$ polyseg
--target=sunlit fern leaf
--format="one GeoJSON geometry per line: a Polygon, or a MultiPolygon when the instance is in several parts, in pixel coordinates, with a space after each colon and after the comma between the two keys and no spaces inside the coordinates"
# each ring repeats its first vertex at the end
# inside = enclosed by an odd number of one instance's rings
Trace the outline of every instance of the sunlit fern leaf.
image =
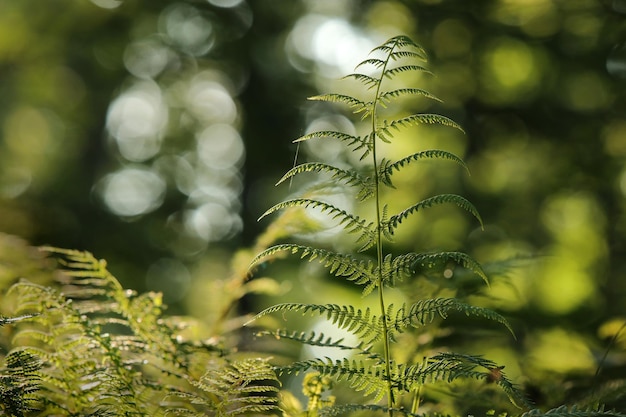
{"type": "Polygon", "coordinates": [[[472,214],[480,223],[484,228],[482,218],[473,204],[463,197],[455,194],[442,194],[428,198],[404,210],[396,215],[391,216],[385,226],[389,229],[389,233],[393,235],[396,229],[402,221],[412,214],[420,210],[437,205],[448,203],[454,204],[472,214]]]}
{"type": "Polygon", "coordinates": [[[393,260],[391,266],[388,271],[385,271],[387,278],[393,281],[393,277],[400,279],[408,278],[419,272],[437,267],[445,266],[449,262],[453,262],[471,271],[484,280],[486,284],[489,284],[489,280],[482,267],[479,263],[467,254],[460,252],[438,252],[434,253],[409,253],[396,256],[393,260]]]}
{"type": "Polygon", "coordinates": [[[413,59],[417,59],[423,61],[427,61],[427,54],[423,49],[419,48],[419,52],[416,52],[416,49],[410,50],[403,50],[395,51],[389,54],[390,58],[395,61],[402,59],[408,58],[413,59]]]}
{"type": "Polygon", "coordinates": [[[296,362],[286,366],[278,367],[276,370],[278,374],[292,374],[296,375],[309,370],[314,370],[325,376],[333,377],[338,381],[344,381],[348,382],[350,387],[358,392],[362,392],[364,396],[374,395],[374,402],[379,401],[384,395],[386,387],[383,368],[378,364],[373,364],[369,361],[352,360],[346,359],[333,361],[329,358],[314,358],[316,359],[296,362]]]}
{"type": "Polygon", "coordinates": [[[444,159],[453,161],[460,165],[469,172],[469,168],[461,158],[451,152],[440,150],[427,150],[412,154],[395,162],[386,164],[383,168],[385,175],[390,176],[392,175],[393,171],[397,171],[415,161],[418,161],[424,159],[444,159]]]}
{"type": "Polygon", "coordinates": [[[355,68],[355,70],[360,67],[363,66],[367,65],[371,65],[377,68],[379,68],[383,67],[386,63],[386,61],[381,59],[375,58],[370,58],[360,62],[355,68]]]}
{"type": "Polygon", "coordinates": [[[575,405],[569,406],[563,405],[546,411],[537,409],[533,409],[523,413],[520,417],[596,417],[625,417],[626,414],[615,410],[605,410],[603,406],[597,407],[592,407],[580,408],[575,405]]]}
{"type": "Polygon", "coordinates": [[[184,408],[171,407],[170,412],[180,415],[211,415],[217,417],[238,416],[250,413],[278,413],[278,383],[275,373],[266,360],[252,358],[227,363],[211,368],[198,380],[190,380],[191,385],[196,388],[196,392],[174,391],[169,395],[168,401],[179,399],[188,405],[184,408]]]}
{"type": "Polygon", "coordinates": [[[42,365],[41,359],[26,349],[18,349],[8,353],[4,360],[4,366],[0,371],[0,408],[10,416],[24,416],[41,409],[42,404],[37,395],[41,389],[41,380],[40,376],[42,365]]]}
{"type": "Polygon", "coordinates": [[[394,313],[390,311],[388,317],[395,317],[389,325],[397,332],[404,332],[407,327],[412,327],[419,328],[431,323],[438,317],[446,319],[450,311],[455,311],[470,316],[484,318],[502,324],[514,335],[513,330],[509,323],[504,317],[492,310],[485,308],[471,305],[463,302],[455,298],[437,298],[433,299],[426,299],[417,301],[408,308],[404,305],[394,313]]]}
{"type": "Polygon", "coordinates": [[[372,105],[356,98],[348,95],[329,93],[331,94],[326,94],[313,96],[309,97],[308,100],[315,101],[321,101],[345,104],[353,109],[354,113],[357,114],[368,110],[372,105]]]}
{"type": "MultiPolygon", "coordinates": [[[[374,404],[342,404],[324,408],[318,411],[318,415],[321,417],[342,417],[354,412],[366,412],[368,416],[372,413],[377,413],[377,415],[388,414],[389,408],[385,406],[374,404]]],[[[426,417],[422,414],[414,414],[402,408],[394,408],[393,411],[394,415],[406,417],[426,417]]],[[[442,415],[437,417],[443,417],[442,415]]]]}
{"type": "Polygon", "coordinates": [[[377,280],[373,273],[374,267],[373,262],[369,260],[356,259],[354,256],[347,254],[341,254],[328,250],[295,244],[281,244],[273,246],[258,254],[251,262],[251,268],[267,258],[275,257],[280,254],[286,252],[293,254],[299,254],[301,259],[316,260],[330,270],[330,272],[336,276],[341,276],[360,285],[368,283],[377,280]]]}
{"type": "Polygon", "coordinates": [[[373,245],[375,241],[375,233],[372,222],[369,223],[365,220],[333,205],[319,200],[300,198],[285,201],[275,205],[266,211],[259,219],[259,220],[279,210],[294,207],[315,208],[319,209],[322,213],[327,213],[333,219],[338,220],[339,224],[349,233],[359,233],[361,234],[357,241],[363,245],[361,251],[367,249],[373,245]]]}
{"type": "Polygon", "coordinates": [[[310,133],[302,136],[292,142],[297,143],[315,139],[337,139],[345,143],[355,151],[362,151],[363,153],[361,159],[367,156],[371,151],[371,147],[368,136],[363,137],[351,135],[346,133],[337,131],[326,130],[324,131],[319,131],[310,133]]]}
{"type": "Polygon", "coordinates": [[[431,357],[427,366],[423,368],[412,377],[417,377],[423,383],[430,381],[440,380],[451,382],[457,379],[462,378],[483,380],[500,386],[507,395],[512,403],[519,408],[530,408],[531,404],[524,394],[522,390],[515,386],[506,376],[502,370],[503,368],[492,361],[479,356],[455,353],[444,352],[431,357]]]}
{"type": "Polygon", "coordinates": [[[391,178],[392,170],[390,167],[393,162],[385,158],[382,158],[379,163],[378,169],[379,171],[378,179],[379,183],[383,184],[391,188],[396,188],[393,183],[391,178]]]}
{"type": "Polygon", "coordinates": [[[344,182],[346,185],[364,187],[370,184],[372,182],[368,178],[361,175],[353,170],[345,170],[325,163],[315,162],[305,163],[295,166],[286,173],[283,176],[276,184],[276,186],[291,178],[299,174],[309,172],[328,173],[332,174],[332,179],[344,182]]]}
{"type": "Polygon", "coordinates": [[[365,85],[368,89],[371,89],[378,86],[381,82],[381,78],[376,78],[368,75],[357,73],[353,73],[343,77],[344,79],[348,78],[352,78],[359,82],[360,82],[365,85]]]}
{"type": "Polygon", "coordinates": [[[429,92],[422,89],[414,88],[401,88],[381,93],[378,98],[380,103],[390,103],[394,99],[406,96],[420,96],[440,102],[443,101],[437,97],[429,92]]]}
{"type": "Polygon", "coordinates": [[[335,304],[327,304],[323,305],[317,304],[287,303],[282,303],[266,308],[245,324],[247,325],[255,321],[264,316],[278,312],[298,312],[304,315],[309,314],[313,314],[324,317],[337,327],[345,330],[358,336],[365,344],[369,345],[380,339],[382,329],[381,324],[382,318],[372,314],[368,307],[365,311],[357,309],[352,306],[343,306],[335,304]]]}
{"type": "Polygon", "coordinates": [[[313,331],[309,332],[288,331],[286,330],[281,329],[274,331],[263,331],[256,334],[258,336],[272,336],[278,339],[285,339],[312,346],[335,348],[343,350],[348,350],[357,351],[363,354],[368,354],[371,347],[371,345],[365,345],[365,343],[361,341],[356,345],[346,345],[343,338],[337,339],[335,340],[328,336],[326,336],[322,333],[317,333],[313,331]]]}
{"type": "Polygon", "coordinates": [[[431,74],[433,73],[426,68],[418,65],[404,65],[396,67],[387,69],[382,74],[385,78],[391,79],[400,74],[408,72],[422,72],[427,74],[431,74]]]}
{"type": "Polygon", "coordinates": [[[392,53],[397,48],[410,47],[414,50],[418,51],[423,52],[423,49],[411,39],[407,36],[403,35],[399,35],[391,38],[381,45],[374,48],[370,53],[378,51],[383,52],[388,55],[392,53]]]}
{"type": "Polygon", "coordinates": [[[391,132],[392,129],[397,130],[411,126],[428,125],[438,125],[450,127],[457,129],[463,132],[464,131],[461,126],[449,118],[435,114],[415,114],[399,119],[394,120],[389,123],[386,122],[376,130],[376,134],[383,140],[388,142],[394,136],[391,132]]]}

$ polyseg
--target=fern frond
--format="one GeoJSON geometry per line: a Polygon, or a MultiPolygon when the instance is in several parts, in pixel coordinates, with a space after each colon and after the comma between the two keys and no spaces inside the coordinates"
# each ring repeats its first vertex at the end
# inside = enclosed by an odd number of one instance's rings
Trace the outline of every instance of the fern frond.
{"type": "Polygon", "coordinates": [[[596,417],[626,417],[626,414],[613,410],[606,410],[602,407],[595,408],[591,407],[587,408],[580,408],[575,405],[569,406],[564,405],[545,411],[537,409],[533,409],[522,414],[520,417],[596,417]]]}
{"type": "Polygon", "coordinates": [[[405,96],[420,96],[428,98],[436,101],[441,102],[442,100],[425,90],[416,88],[402,88],[389,91],[381,93],[378,98],[380,103],[391,103],[392,99],[396,99],[405,96]]]}
{"type": "Polygon", "coordinates": [[[425,62],[428,60],[426,52],[422,48],[415,44],[414,45],[419,52],[414,51],[416,50],[408,51],[406,50],[394,51],[388,55],[390,58],[395,61],[402,59],[407,58],[417,59],[425,62]]]}
{"type": "Polygon", "coordinates": [[[281,178],[276,184],[276,186],[291,178],[299,174],[309,172],[328,173],[332,174],[332,179],[342,181],[347,185],[354,186],[362,186],[368,182],[368,178],[361,175],[353,170],[346,170],[338,168],[329,164],[317,162],[312,162],[310,163],[305,163],[295,166],[286,173],[281,178]]]}
{"type": "Polygon", "coordinates": [[[390,130],[392,129],[399,131],[400,129],[412,126],[427,125],[440,125],[454,128],[464,132],[463,128],[458,124],[449,118],[435,114],[414,114],[403,118],[394,120],[389,123],[385,122],[382,127],[380,127],[376,130],[376,134],[382,139],[388,141],[393,135],[390,130]]]}
{"type": "Polygon", "coordinates": [[[410,253],[398,256],[393,259],[391,266],[386,272],[386,278],[393,282],[393,277],[401,278],[411,276],[417,273],[421,269],[431,269],[437,266],[444,265],[451,261],[467,269],[482,278],[488,286],[489,280],[482,267],[479,263],[467,254],[460,252],[436,252],[434,253],[410,253]]]}
{"type": "Polygon", "coordinates": [[[508,321],[502,316],[496,312],[486,308],[471,305],[454,298],[436,298],[421,300],[411,305],[408,310],[404,304],[395,314],[389,313],[387,317],[396,317],[390,322],[390,326],[397,332],[403,332],[409,326],[417,328],[422,327],[434,321],[436,317],[447,318],[449,311],[456,311],[469,316],[484,318],[504,325],[514,337],[514,332],[508,321]]]}
{"type": "Polygon", "coordinates": [[[420,210],[441,204],[452,203],[472,214],[479,222],[484,229],[482,218],[473,204],[463,197],[455,194],[442,194],[428,198],[404,210],[396,215],[391,216],[385,225],[388,229],[390,234],[393,235],[395,230],[402,221],[412,214],[420,210]]]}
{"type": "Polygon", "coordinates": [[[10,352],[4,359],[5,365],[0,372],[0,408],[10,416],[23,416],[40,409],[40,402],[37,395],[41,388],[41,383],[40,372],[43,364],[40,358],[26,349],[18,349],[10,352]]]}
{"type": "Polygon", "coordinates": [[[374,394],[374,402],[378,401],[385,395],[386,385],[383,367],[365,361],[344,359],[334,361],[329,358],[317,358],[315,359],[296,362],[286,366],[275,369],[279,375],[286,374],[292,374],[297,375],[302,372],[310,370],[314,370],[325,376],[333,377],[338,381],[346,380],[351,388],[358,392],[362,392],[365,397],[374,394]]]}
{"type": "Polygon", "coordinates": [[[391,79],[398,75],[402,73],[415,71],[422,72],[429,74],[433,73],[426,68],[418,65],[404,65],[396,67],[385,70],[381,75],[387,78],[391,79]]]}
{"type": "Polygon", "coordinates": [[[357,259],[351,255],[345,254],[341,254],[323,249],[294,244],[281,244],[273,246],[258,254],[251,262],[251,268],[264,259],[269,257],[273,257],[282,252],[288,252],[292,254],[300,253],[300,258],[310,261],[316,260],[320,263],[336,276],[341,276],[360,285],[369,283],[376,280],[373,273],[374,267],[372,260],[357,259]]]}
{"type": "Polygon", "coordinates": [[[355,68],[355,70],[362,66],[369,65],[371,65],[377,68],[381,68],[387,63],[384,60],[376,58],[370,58],[360,62],[355,68]]]}
{"type": "Polygon", "coordinates": [[[418,370],[413,378],[417,376],[423,384],[428,381],[442,380],[450,382],[460,378],[478,379],[497,384],[507,395],[512,403],[519,408],[530,408],[531,404],[522,391],[513,384],[505,375],[502,371],[503,367],[499,366],[494,362],[479,356],[444,352],[436,355],[430,358],[427,366],[418,370]]]}
{"type": "Polygon", "coordinates": [[[308,333],[307,332],[289,331],[280,329],[275,331],[266,331],[258,332],[255,336],[265,336],[267,335],[275,337],[277,339],[285,339],[312,346],[316,346],[330,348],[337,348],[343,350],[355,350],[368,355],[371,345],[367,345],[362,341],[354,346],[343,344],[344,339],[342,338],[334,340],[330,337],[323,334],[312,331],[308,333]]]}
{"type": "Polygon", "coordinates": [[[424,159],[444,159],[453,161],[460,165],[469,172],[469,168],[461,158],[451,152],[440,150],[427,150],[412,154],[395,162],[390,163],[383,168],[386,175],[391,175],[394,170],[399,171],[403,167],[414,161],[418,161],[424,159]]]}
{"type": "Polygon", "coordinates": [[[209,412],[213,415],[222,417],[240,415],[248,413],[278,412],[278,381],[272,367],[265,360],[252,358],[232,362],[210,369],[198,380],[190,380],[191,385],[197,388],[196,392],[175,391],[169,394],[168,399],[179,399],[193,406],[192,409],[180,407],[172,407],[171,411],[183,415],[208,415],[204,412],[209,412]]]}
{"type": "Polygon", "coordinates": [[[289,303],[282,303],[266,308],[245,324],[247,325],[266,315],[278,312],[299,312],[303,314],[315,314],[324,317],[339,328],[344,329],[356,335],[363,340],[365,345],[369,345],[380,339],[381,333],[381,324],[382,318],[372,314],[368,307],[365,311],[357,309],[352,306],[343,306],[335,304],[327,304],[323,305],[315,304],[289,303]]]}
{"type": "Polygon", "coordinates": [[[371,103],[367,103],[354,97],[348,95],[332,93],[327,94],[319,95],[308,97],[308,100],[313,101],[320,101],[345,104],[349,107],[354,109],[354,113],[357,114],[367,110],[371,107],[371,103]]]}
{"type": "Polygon", "coordinates": [[[381,78],[376,78],[363,74],[357,73],[353,73],[343,77],[343,79],[350,78],[352,78],[359,82],[360,82],[365,85],[368,89],[371,89],[378,86],[381,82],[381,78]]]}
{"type": "Polygon", "coordinates": [[[344,142],[355,151],[363,150],[363,154],[361,160],[371,152],[369,140],[369,135],[364,137],[351,135],[346,133],[337,131],[326,130],[324,131],[319,131],[310,133],[302,136],[292,142],[297,143],[313,139],[324,139],[333,138],[344,142]]]}
{"type": "Polygon", "coordinates": [[[361,235],[357,239],[357,243],[362,243],[362,247],[360,251],[366,250],[374,244],[375,240],[375,233],[372,222],[368,223],[363,219],[331,204],[318,200],[302,198],[298,198],[282,202],[275,205],[266,211],[259,219],[259,220],[279,210],[292,207],[316,208],[320,209],[322,213],[328,213],[332,219],[338,220],[339,224],[349,233],[360,233],[361,235]]]}
{"type": "MultiPolygon", "coordinates": [[[[388,413],[389,408],[385,406],[374,404],[341,404],[323,408],[318,411],[319,417],[336,417],[349,415],[349,413],[362,411],[362,412],[372,413],[388,413]]],[[[424,415],[412,413],[402,408],[392,408],[394,415],[409,417],[425,417],[424,415]]]]}
{"type": "Polygon", "coordinates": [[[393,53],[394,49],[408,46],[419,51],[423,51],[423,49],[410,38],[404,35],[399,35],[393,37],[389,39],[384,43],[374,48],[370,53],[374,52],[379,51],[389,54],[393,53]]]}

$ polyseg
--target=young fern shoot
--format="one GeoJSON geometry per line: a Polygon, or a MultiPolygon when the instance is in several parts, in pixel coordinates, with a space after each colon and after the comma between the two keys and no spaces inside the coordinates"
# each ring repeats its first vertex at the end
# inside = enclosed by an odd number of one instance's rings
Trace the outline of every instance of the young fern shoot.
{"type": "MultiPolygon", "coordinates": [[[[330,203],[314,198],[296,198],[276,204],[262,216],[292,208],[316,208],[338,222],[347,233],[355,234],[356,253],[339,253],[332,250],[291,243],[278,244],[260,253],[253,261],[253,265],[282,252],[297,254],[303,259],[320,262],[332,274],[363,287],[363,295],[376,292],[378,308],[375,312],[368,308],[363,310],[351,305],[284,303],[273,306],[259,313],[253,320],[272,313],[296,312],[324,317],[338,327],[355,335],[360,342],[352,347],[319,333],[282,330],[264,333],[310,345],[332,347],[355,353],[357,359],[332,360],[327,358],[316,358],[277,368],[278,373],[297,373],[311,371],[345,382],[356,391],[374,398],[369,404],[329,404],[325,413],[336,415],[362,410],[390,415],[416,415],[423,386],[428,383],[466,378],[488,380],[493,369],[500,369],[495,363],[478,357],[448,353],[438,354],[417,363],[401,363],[392,356],[391,346],[398,334],[428,325],[438,317],[444,318],[453,311],[498,322],[511,329],[505,318],[491,310],[467,304],[455,298],[426,298],[396,307],[386,301],[385,289],[416,279],[419,271],[444,262],[453,262],[471,271],[487,282],[487,277],[479,263],[466,254],[459,252],[438,252],[394,254],[386,250],[401,223],[418,212],[444,204],[453,204],[470,213],[482,227],[482,219],[473,204],[457,194],[440,194],[420,201],[400,212],[389,216],[383,193],[384,188],[395,188],[392,179],[394,173],[425,160],[448,160],[468,169],[463,160],[453,153],[438,149],[420,151],[393,162],[381,157],[380,147],[384,144],[392,144],[397,133],[411,126],[436,125],[463,130],[455,121],[437,114],[419,113],[388,121],[381,118],[381,110],[395,104],[398,99],[416,97],[441,101],[429,92],[413,86],[389,89],[387,85],[403,74],[428,73],[426,68],[415,63],[426,62],[426,55],[423,49],[406,36],[397,36],[373,49],[370,57],[359,64],[356,68],[368,67],[373,70],[369,74],[353,73],[345,77],[363,85],[365,99],[343,94],[332,93],[315,96],[309,100],[329,102],[347,106],[369,125],[369,132],[361,136],[330,130],[313,132],[296,139],[297,143],[320,139],[340,141],[367,165],[366,170],[347,169],[320,162],[297,164],[280,179],[279,184],[301,174],[312,173],[327,174],[334,181],[354,190],[360,202],[373,198],[373,214],[371,219],[363,218],[330,203]],[[402,402],[402,394],[416,395],[408,412],[402,402]]],[[[503,374],[495,381],[515,404],[526,405],[524,397],[503,374]]]]}

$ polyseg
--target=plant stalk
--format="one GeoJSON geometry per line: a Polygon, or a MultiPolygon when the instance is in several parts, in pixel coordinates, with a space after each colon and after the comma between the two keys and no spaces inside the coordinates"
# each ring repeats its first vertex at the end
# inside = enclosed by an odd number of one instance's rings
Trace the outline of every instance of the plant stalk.
{"type": "Polygon", "coordinates": [[[385,373],[387,380],[387,392],[388,416],[393,417],[393,411],[395,403],[395,399],[393,393],[391,377],[391,360],[387,311],[387,307],[384,298],[383,251],[382,226],[382,216],[379,178],[380,179],[377,155],[377,148],[376,119],[378,99],[381,88],[383,75],[389,62],[390,55],[388,55],[381,73],[381,78],[376,89],[371,116],[372,126],[372,153],[374,176],[375,192],[376,226],[376,245],[377,251],[378,279],[378,293],[379,305],[381,313],[383,330],[383,352],[385,364],[385,373]]]}

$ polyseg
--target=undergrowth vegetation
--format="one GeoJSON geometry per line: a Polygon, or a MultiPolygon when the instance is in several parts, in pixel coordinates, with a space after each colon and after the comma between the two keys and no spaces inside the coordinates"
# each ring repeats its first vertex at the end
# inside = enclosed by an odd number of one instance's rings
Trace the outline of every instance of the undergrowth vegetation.
{"type": "MultiPolygon", "coordinates": [[[[501,313],[466,301],[459,292],[441,289],[452,284],[444,276],[463,275],[471,287],[489,286],[488,269],[462,250],[396,253],[393,238],[409,218],[448,204],[468,212],[481,227],[483,220],[473,204],[458,194],[436,194],[393,213],[388,191],[394,188],[394,176],[426,161],[447,164],[445,169],[468,169],[461,156],[443,149],[419,149],[398,159],[388,158],[389,150],[400,139],[398,134],[418,125],[463,130],[456,122],[439,114],[425,113],[394,115],[393,106],[401,100],[439,101],[434,95],[413,85],[417,74],[428,74],[425,52],[409,38],[398,35],[378,47],[357,67],[361,72],[348,75],[359,94],[328,93],[310,99],[345,106],[361,118],[362,135],[333,130],[317,131],[300,137],[296,142],[333,140],[341,142],[356,157],[353,166],[311,162],[296,165],[278,181],[284,184],[303,174],[321,176],[296,197],[274,205],[262,217],[281,211],[252,249],[240,251],[233,260],[233,274],[224,281],[222,303],[213,316],[197,319],[165,315],[161,293],[138,293],[123,288],[104,262],[87,252],[46,247],[36,251],[21,242],[0,236],[0,280],[5,287],[0,318],[3,361],[0,371],[0,415],[19,416],[60,415],[74,416],[165,415],[215,416],[240,415],[318,416],[379,415],[395,416],[458,415],[465,413],[563,417],[624,416],[621,412],[604,410],[601,396],[544,410],[536,409],[526,392],[507,376],[503,366],[482,355],[442,348],[432,340],[446,335],[441,324],[451,320],[461,327],[472,321],[474,328],[505,333],[515,339],[514,328],[501,313]],[[363,306],[330,299],[328,303],[287,302],[268,307],[252,318],[238,315],[239,301],[248,294],[271,293],[276,284],[272,279],[252,278],[251,273],[286,254],[321,264],[330,275],[362,289],[363,306]],[[329,227],[342,226],[345,235],[353,238],[348,250],[306,243],[283,243],[291,237],[318,230],[319,223],[306,216],[312,211],[327,215],[329,227]],[[289,363],[262,350],[264,336],[291,350],[294,343],[342,352],[339,360],[321,355],[289,363]],[[291,313],[322,318],[352,337],[335,337],[316,330],[278,328],[275,313],[286,317],[291,313]],[[283,384],[285,376],[303,374],[301,393],[283,384]],[[354,207],[341,207],[332,202],[333,193],[353,197],[354,207]],[[224,324],[235,317],[237,323],[248,323],[245,329],[224,324]],[[246,338],[251,326],[258,339],[253,344],[246,338]]],[[[623,386],[610,393],[623,395],[623,386]]]]}

